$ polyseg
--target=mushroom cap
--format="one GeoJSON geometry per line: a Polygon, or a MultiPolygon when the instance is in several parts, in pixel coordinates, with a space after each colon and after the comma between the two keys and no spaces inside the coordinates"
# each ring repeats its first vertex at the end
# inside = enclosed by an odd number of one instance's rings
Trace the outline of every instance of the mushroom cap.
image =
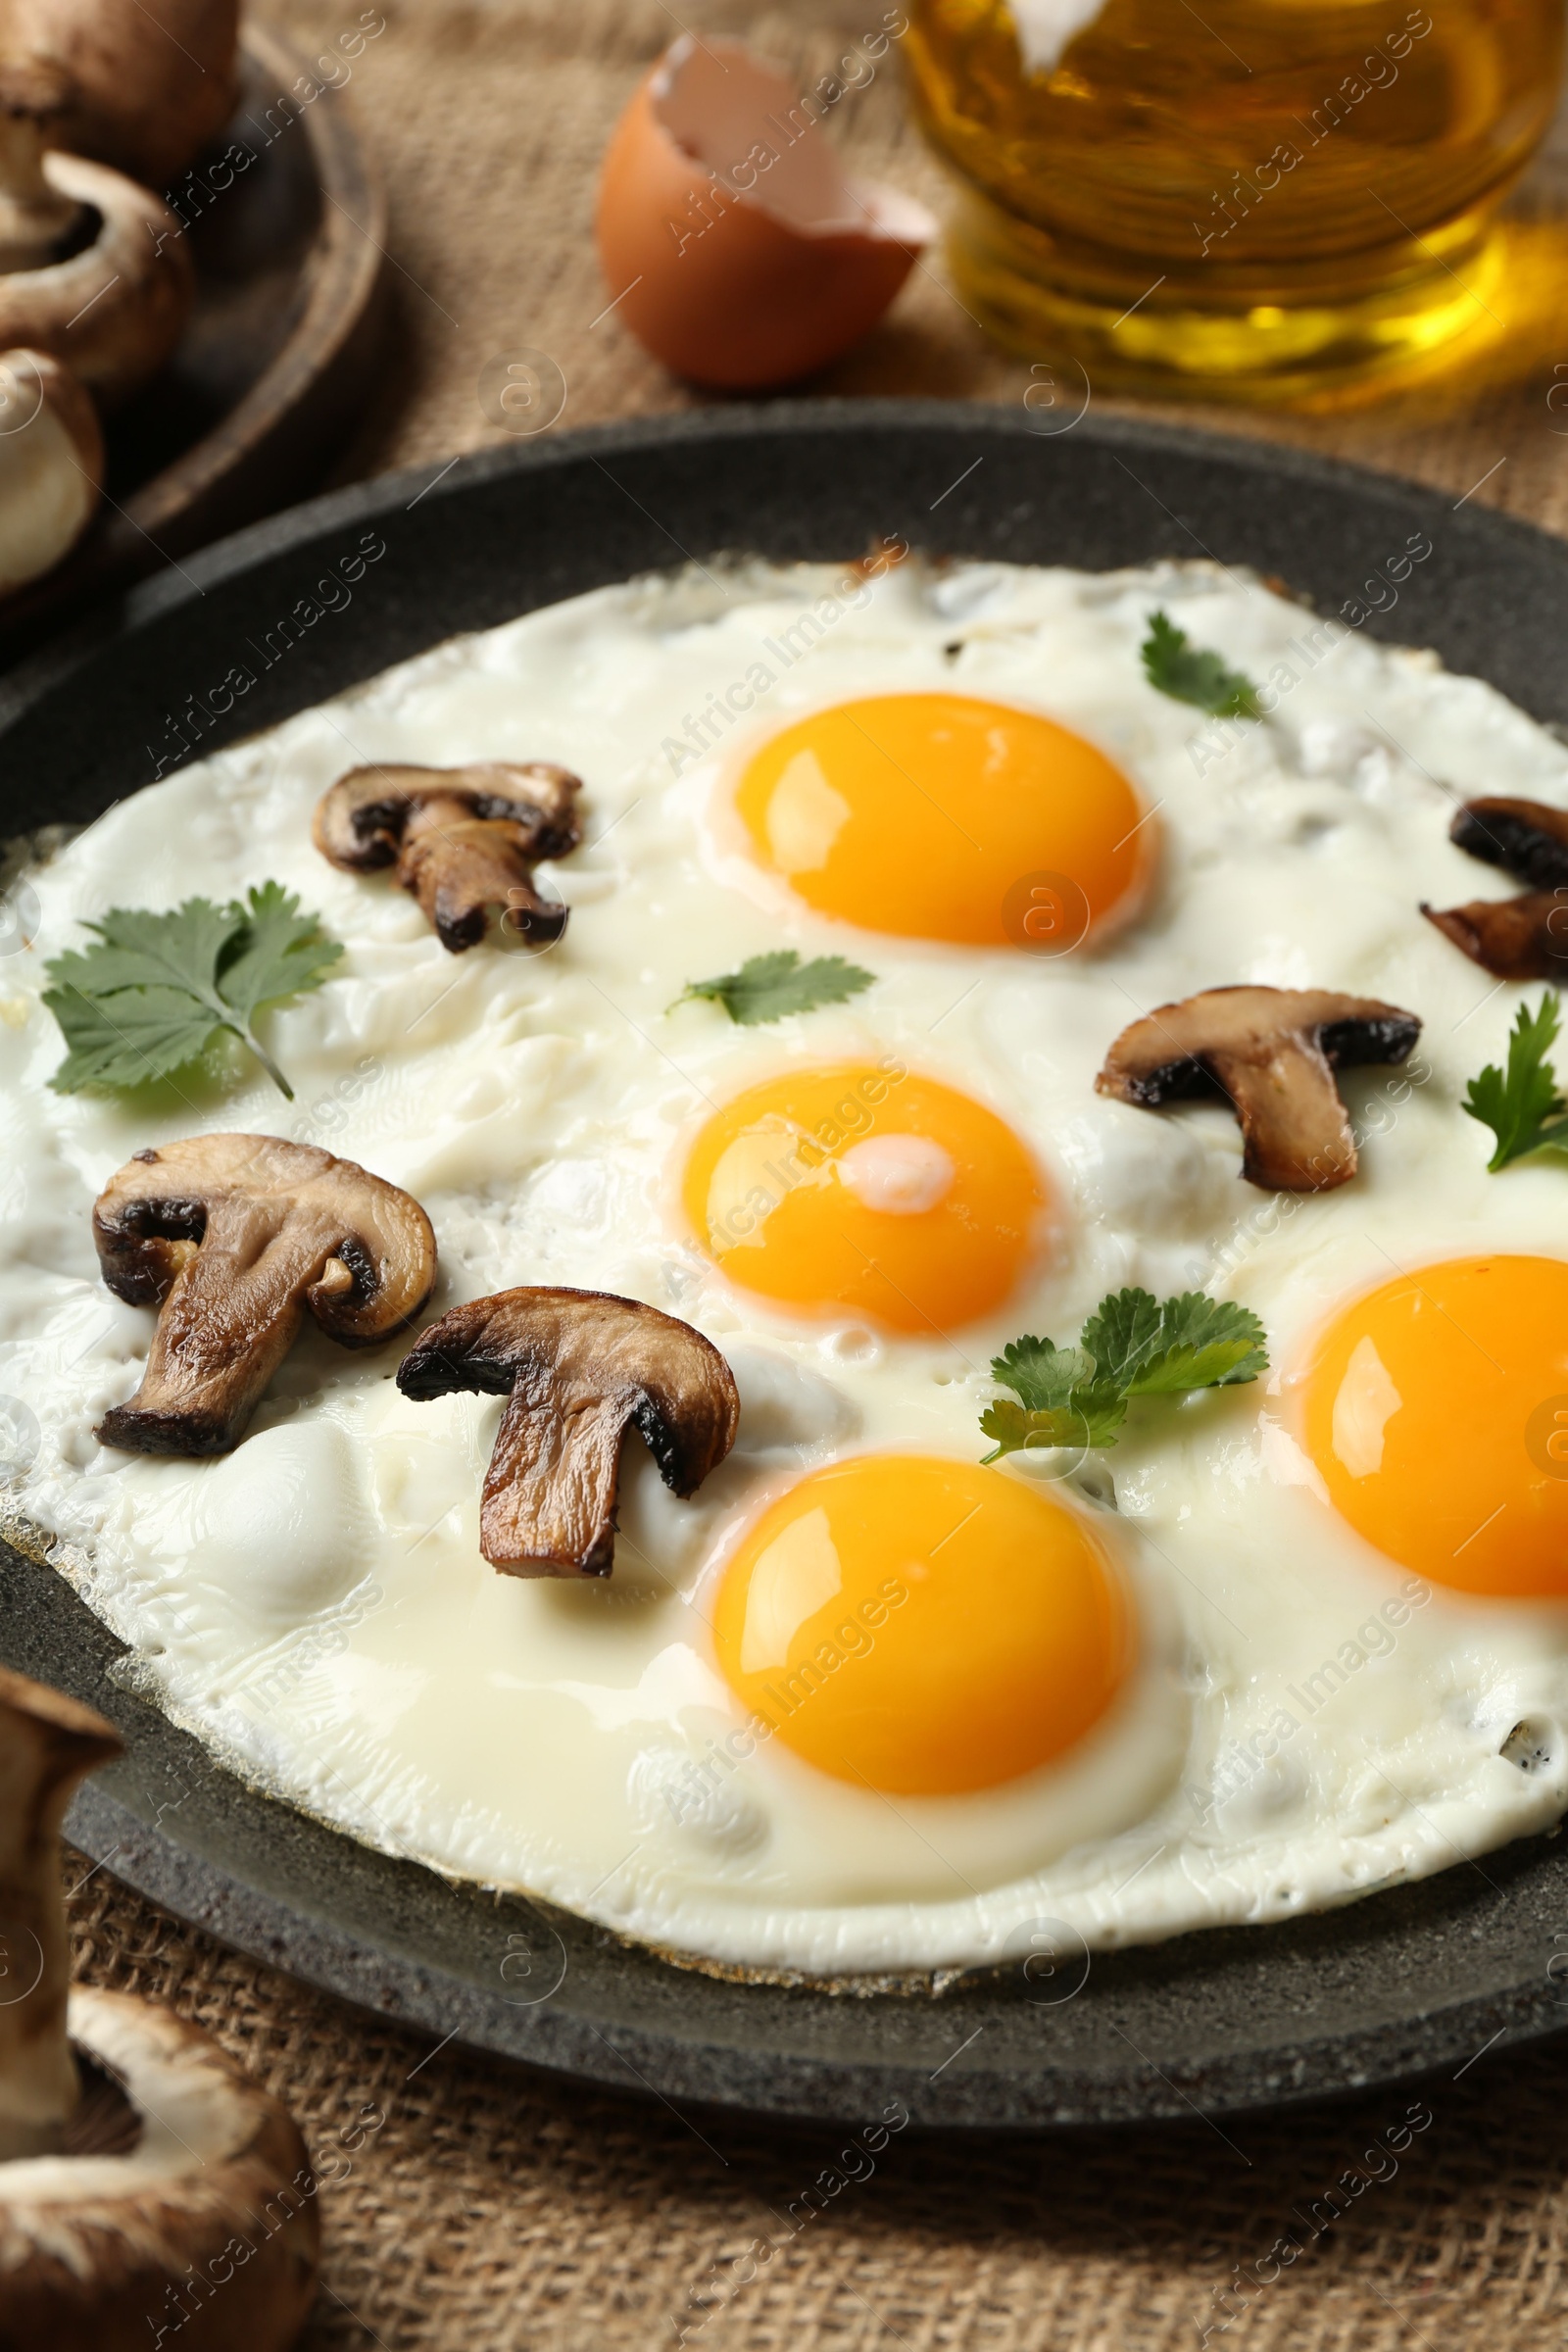
{"type": "Polygon", "coordinates": [[[94,1205],[93,1228],[104,1282],[120,1298],[162,1309],[146,1375],[136,1398],[107,1414],[99,1432],[106,1443],[178,1453],[221,1451],[233,1445],[308,1309],[328,1336],[346,1347],[378,1346],[420,1311],[435,1282],[436,1247],[428,1216],[411,1196],[354,1163],[313,1147],[265,1136],[214,1133],[140,1152],[117,1172],[94,1205]]]}
{"type": "Polygon", "coordinates": [[[455,1307],[422,1334],[399,1366],[398,1387],[410,1398],[425,1401],[459,1390],[510,1396],[485,1486],[482,1550],[492,1564],[520,1573],[606,1574],[612,1566],[620,1438],[635,1423],[672,1493],[688,1497],[731,1449],[738,1422],[739,1400],[732,1374],[720,1351],[692,1327],[643,1303],[598,1292],[540,1287],[516,1289],[455,1307]]]}
{"type": "Polygon", "coordinates": [[[124,1995],[78,1986],[71,1995],[68,2029],[76,2047],[121,2085],[141,2127],[128,2146],[122,2112],[108,2151],[77,2150],[0,2163],[0,2334],[6,2344],[68,2352],[144,2352],[162,2327],[190,2352],[285,2352],[305,2323],[314,2296],[319,2235],[315,2180],[298,2128],[279,2103],[239,2073],[207,2034],[169,2012],[124,1995]]]}
{"type": "Polygon", "coordinates": [[[0,596],[51,571],[79,540],[98,511],[104,471],[104,442],[93,404],[74,372],[46,353],[23,349],[0,352],[0,596]]]}
{"type": "Polygon", "coordinates": [[[1158,1008],[1132,1024],[1115,1040],[1095,1084],[1100,1093],[1147,1109],[1216,1095],[1232,1102],[1244,1130],[1244,1177],[1268,1189],[1328,1190],[1353,1176],[1357,1162],[1354,1143],[1332,1071],[1350,1064],[1400,1062],[1410,1054],[1420,1033],[1420,1019],[1396,1006],[1328,990],[1292,991],[1241,984],[1214,989],[1158,1008]]]}
{"type": "Polygon", "coordinates": [[[319,1149],[269,1136],[213,1133],[139,1152],[117,1172],[94,1205],[93,1226],[104,1281],[116,1295],[132,1303],[162,1304],[187,1261],[184,1245],[202,1243],[209,1216],[226,1200],[265,1204],[278,1220],[309,1232],[309,1251],[322,1262],[339,1257],[354,1277],[351,1287],[314,1280],[308,1295],[312,1312],[329,1336],[349,1347],[377,1346],[418,1314],[434,1285],[435,1242],[427,1215],[412,1196],[360,1166],[319,1149]]]}
{"type": "Polygon", "coordinates": [[[461,803],[474,819],[512,823],[527,835],[526,853],[538,860],[567,855],[579,840],[575,804],[581,780],[565,768],[549,763],[474,762],[451,770],[419,766],[359,767],[342,776],[319,801],[313,821],[314,846],[334,864],[347,871],[368,872],[396,864],[410,820],[424,807],[439,802],[461,803]]]}
{"type": "Polygon", "coordinates": [[[17,54],[58,59],[75,86],[60,122],[60,145],[108,164],[154,188],[163,189],[222,128],[235,104],[239,0],[157,0],[152,8],[124,4],[124,0],[7,0],[0,25],[6,45],[17,54]]]}
{"type": "Polygon", "coordinates": [[[114,170],[73,155],[53,151],[44,158],[43,172],[52,187],[97,212],[102,222],[96,239],[60,262],[0,275],[0,348],[24,346],[47,352],[68,364],[101,403],[113,407],[154,374],[171,354],[186,323],[194,297],[194,267],[177,223],[159,199],[114,170]]]}

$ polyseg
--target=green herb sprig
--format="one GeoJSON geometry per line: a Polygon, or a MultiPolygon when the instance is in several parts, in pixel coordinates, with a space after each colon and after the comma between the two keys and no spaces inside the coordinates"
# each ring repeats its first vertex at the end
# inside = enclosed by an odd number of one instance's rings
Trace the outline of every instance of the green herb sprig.
{"type": "Polygon", "coordinates": [[[732,1021],[740,1025],[760,1025],[824,1004],[847,1001],[874,984],[875,975],[835,956],[818,957],[803,964],[795,950],[774,951],[752,958],[733,973],[690,983],[675,1004],[705,999],[721,1004],[732,1021]]]}
{"type": "Polygon", "coordinates": [[[1151,617],[1149,633],[1140,650],[1147,678],[1159,692],[1220,717],[1261,717],[1257,689],[1245,674],[1227,667],[1219,654],[1192,647],[1185,631],[1171,621],[1163,611],[1155,611],[1151,617]]]}
{"type": "Polygon", "coordinates": [[[1013,1396],[991,1404],[981,1416],[981,1431],[996,1443],[987,1463],[1018,1450],[1053,1446],[1106,1447],[1114,1445],[1132,1396],[1176,1394],[1253,1381],[1268,1366],[1262,1325],[1250,1310],[1193,1292],[1158,1302],[1146,1290],[1126,1289],[1105,1298],[1084,1327],[1078,1347],[1057,1348],[1050,1339],[1025,1337],[1011,1343],[992,1364],[993,1377],[1013,1396]]]}
{"type": "Polygon", "coordinates": [[[344,949],[321,935],[317,915],[302,911],[298,899],[274,881],[250,890],[246,902],[218,906],[198,897],[168,912],[118,908],[85,927],[96,936],[87,950],[63,954],[45,966],[52,985],[44,996],[70,1051],[49,1084],[61,1093],[130,1087],[172,1074],[197,1060],[220,1032],[240,1038],[287,1099],[294,1099],[290,1084],[255,1035],[254,1017],[262,1008],[318,987],[344,949]]]}
{"type": "Polygon", "coordinates": [[[1487,1165],[1495,1172],[1517,1158],[1545,1147],[1568,1147],[1568,1109],[1552,1063],[1547,1057],[1560,1030],[1560,1012],[1556,996],[1548,990],[1535,1010],[1521,1004],[1509,1037],[1506,1071],[1489,1063],[1469,1084],[1462,1107],[1468,1115],[1493,1131],[1496,1146],[1487,1165]]]}

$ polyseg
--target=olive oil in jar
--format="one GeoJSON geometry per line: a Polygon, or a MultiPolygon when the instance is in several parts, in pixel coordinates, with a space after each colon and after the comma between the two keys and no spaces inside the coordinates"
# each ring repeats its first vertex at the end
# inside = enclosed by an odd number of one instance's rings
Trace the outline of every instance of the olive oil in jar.
{"type": "Polygon", "coordinates": [[[924,128],[963,184],[951,251],[959,292],[1000,339],[1031,356],[1076,357],[1095,383],[1213,397],[1290,398],[1399,368],[1473,325],[1497,270],[1493,216],[1550,121],[1561,64],[1564,0],[914,0],[907,48],[924,128]]]}

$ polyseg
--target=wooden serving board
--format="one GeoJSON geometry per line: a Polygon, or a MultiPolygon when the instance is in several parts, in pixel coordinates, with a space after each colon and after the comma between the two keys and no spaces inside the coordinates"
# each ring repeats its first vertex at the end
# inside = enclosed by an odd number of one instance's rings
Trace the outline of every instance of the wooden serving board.
{"type": "Polygon", "coordinates": [[[105,595],[290,501],[311,485],[353,420],[375,360],[383,313],[384,202],[339,90],[321,85],[303,58],[270,29],[252,25],[243,34],[240,99],[227,131],[170,194],[196,261],[198,293],[190,324],[171,364],[108,425],[109,472],[104,506],[87,536],[63,566],[0,603],[0,656],[12,657],[105,595]],[[230,149],[254,158],[237,169],[230,149]]]}

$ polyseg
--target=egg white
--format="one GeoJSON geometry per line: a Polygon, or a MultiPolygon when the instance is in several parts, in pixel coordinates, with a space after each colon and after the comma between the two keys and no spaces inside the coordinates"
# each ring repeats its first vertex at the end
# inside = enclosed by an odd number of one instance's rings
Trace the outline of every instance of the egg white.
{"type": "MultiPolygon", "coordinates": [[[[1201,564],[1116,572],[907,564],[863,588],[828,568],[741,566],[610,588],[447,646],[130,797],[28,874],[42,916],[30,949],[0,961],[0,1417],[16,1519],[56,1537],[51,1556],[132,1650],[141,1687],[248,1779],[388,1851],[576,1909],[625,1934],[723,1964],[826,1976],[992,1962],[1045,1917],[1102,1946],[1317,1907],[1446,1866],[1556,1820],[1568,1801],[1568,1610],[1478,1601],[1408,1579],[1329,1512],[1291,1432],[1289,1373],[1333,1302],[1421,1260],[1491,1248],[1561,1251],[1568,1180],[1555,1164],[1486,1173],[1487,1137],[1457,1109],[1466,1077],[1500,1053],[1520,990],[1493,985],[1416,912],[1508,887],[1447,843],[1453,797],[1484,788],[1568,805],[1568,754],[1490,687],[1350,632],[1330,648],[1312,617],[1253,579],[1201,564]],[[802,1468],[856,1450],[901,1446],[977,1459],[990,1356],[1021,1330],[1070,1339],[1105,1291],[1130,1282],[1239,1298],[1266,1322],[1276,1375],[1250,1388],[1143,1404],[1070,1493],[1119,1549],[1145,1625],[1140,1667],[1096,1732],[1056,1766],[968,1797],[890,1800],[813,1771],[775,1740],[748,1751],[708,1633],[713,1566],[737,1529],[802,1468]],[[671,1499],[630,1440],[616,1573],[607,1586],[498,1577],[478,1556],[477,1500],[500,1400],[405,1401],[392,1383],[399,1348],[352,1355],[308,1329],[231,1457],[202,1464],[103,1450],[93,1424],[137,1387],[153,1319],[103,1291],[88,1229],[94,1195],[134,1150],[218,1127],[317,1142],[410,1189],[432,1214],[444,1268],[436,1307],[524,1282],[575,1284],[641,1298],[696,1323],[732,1358],[744,1403],[737,1450],[689,1504],[671,1499]],[[1055,961],[885,937],[820,919],[737,853],[726,794],[748,745],[811,709],[857,695],[936,688],[1037,708],[1096,741],[1137,783],[1164,835],[1159,883],[1141,920],[1095,954],[1055,961]],[[675,1200],[682,1144],[710,1105],[781,1066],[892,1054],[981,1099],[1032,1145],[1061,1206],[1054,1247],[1002,1313],[929,1343],[779,1314],[730,1289],[684,1229],[675,1200]],[[110,906],[227,897],[270,877],[296,890],[347,951],[323,989],[271,1016],[269,1042],[298,1092],[288,1105],[248,1061],[133,1102],[49,1093],[61,1040],[40,1000],[43,964],[110,906]],[[1413,1070],[1347,1073],[1363,1169],[1332,1196],[1275,1199],[1240,1182],[1237,1127],[1218,1107],[1155,1116],[1096,1098],[1092,1080],[1113,1036],[1149,1006],[1226,981],[1340,987],[1408,1005],[1426,1024],[1413,1070]],[[316,799],[350,764],[557,760],[585,777],[585,847],[544,876],[573,909],[556,949],[446,956],[407,896],[328,868],[309,842],[316,799]],[[681,989],[775,945],[853,955],[878,981],[854,1003],[748,1030],[681,989]],[[1223,728],[1146,682],[1138,651],[1154,606],[1279,694],[1266,722],[1223,728]]],[[[1032,1458],[1004,1475],[1059,1476],[1060,1459],[1032,1458]]]]}

